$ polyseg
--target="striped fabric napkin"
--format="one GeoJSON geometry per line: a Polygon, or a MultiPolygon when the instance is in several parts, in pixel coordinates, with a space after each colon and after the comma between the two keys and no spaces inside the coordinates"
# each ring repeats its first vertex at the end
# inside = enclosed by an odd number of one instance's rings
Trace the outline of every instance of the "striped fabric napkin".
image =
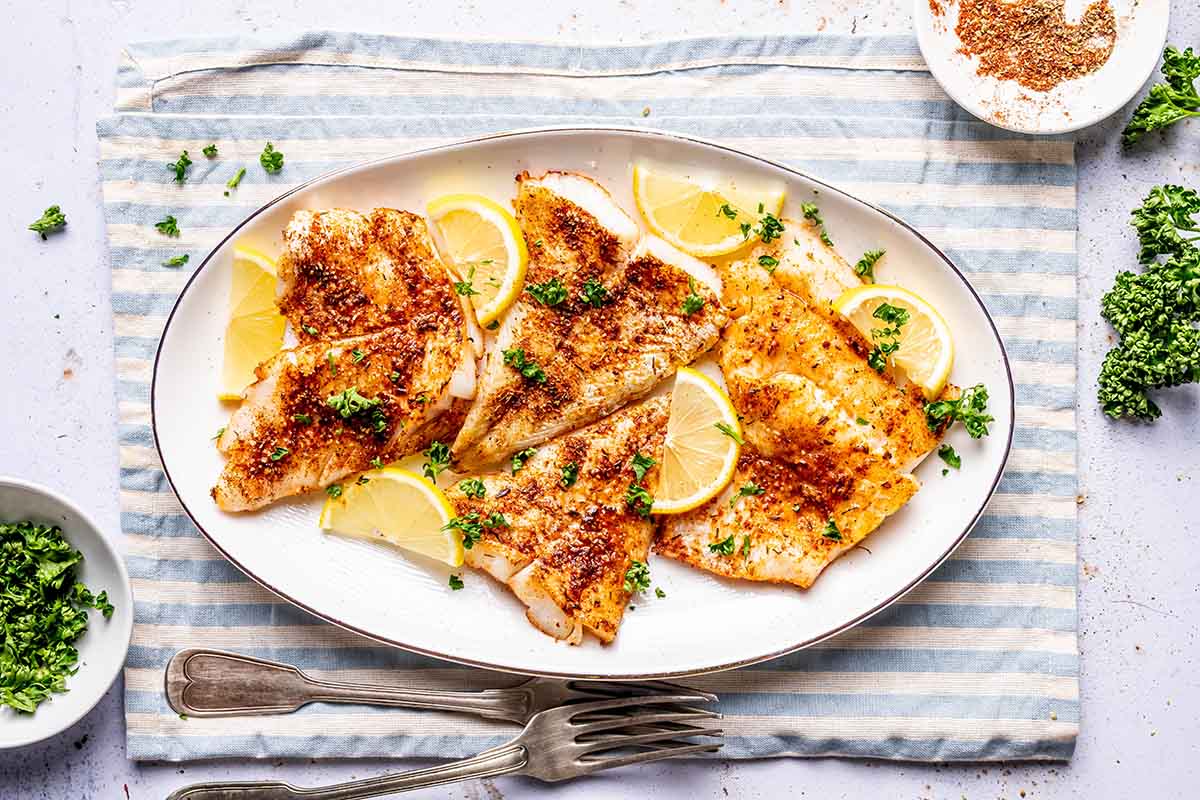
{"type": "Polygon", "coordinates": [[[164,664],[179,647],[213,645],[298,664],[315,675],[418,686],[488,687],[514,680],[381,647],[317,621],[258,587],[217,555],[183,515],[157,461],[149,423],[149,385],[158,336],[188,273],[233,225],[286,188],[348,163],[507,129],[579,122],[650,126],[704,137],[781,161],[877,203],[915,224],[968,273],[1005,337],[1017,383],[1017,429],[1012,460],[988,513],[952,559],[893,608],[821,646],[751,668],[694,680],[721,695],[728,739],[722,757],[829,755],[923,760],[1064,759],[1071,755],[1078,729],[1078,654],[1076,637],[1075,170],[1071,138],[1014,136],[970,118],[940,92],[910,38],[801,37],[700,39],[615,47],[444,41],[316,32],[283,42],[224,38],[150,42],[129,47],[119,69],[117,113],[99,123],[103,192],[111,253],[120,421],[121,517],[137,601],[135,633],[125,675],[129,758],[178,760],[219,757],[465,756],[510,737],[512,726],[453,715],[318,705],[289,716],[183,720],[168,708],[162,690],[164,664]],[[268,176],[257,161],[267,140],[287,155],[284,171],[268,176]],[[181,186],[166,167],[186,148],[196,162],[181,186]],[[164,238],[153,225],[169,213],[179,218],[180,238],[164,238]],[[240,187],[225,198],[222,185],[244,164],[248,169],[240,187]],[[192,259],[184,268],[165,267],[164,259],[186,252],[192,259]],[[219,159],[200,155],[209,142],[219,143],[219,159]]]}

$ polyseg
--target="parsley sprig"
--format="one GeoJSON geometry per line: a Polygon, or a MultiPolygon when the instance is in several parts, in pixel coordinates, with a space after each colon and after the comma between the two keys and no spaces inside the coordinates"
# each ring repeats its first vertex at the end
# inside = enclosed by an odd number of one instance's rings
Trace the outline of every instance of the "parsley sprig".
{"type": "Polygon", "coordinates": [[[705,303],[704,299],[696,291],[696,286],[694,278],[689,275],[688,280],[689,293],[684,299],[682,303],[682,311],[684,315],[689,316],[701,310],[705,303]]]}
{"type": "Polygon", "coordinates": [[[52,205],[45,210],[39,219],[27,226],[29,230],[39,234],[43,240],[48,239],[47,234],[61,231],[67,225],[67,220],[59,205],[52,205]]]}
{"type": "Polygon", "coordinates": [[[803,203],[801,209],[803,216],[817,227],[821,241],[828,247],[833,247],[832,241],[828,234],[821,216],[817,205],[813,203],[803,203]]]}
{"type": "Polygon", "coordinates": [[[284,164],[284,155],[275,149],[272,143],[268,141],[260,155],[260,163],[268,173],[273,174],[280,172],[284,164]]]}
{"type": "Polygon", "coordinates": [[[959,398],[955,399],[934,401],[925,405],[926,422],[931,430],[936,431],[944,424],[948,425],[960,421],[971,437],[977,439],[988,434],[988,424],[995,419],[987,413],[988,392],[985,386],[981,383],[964,390],[959,398]]]}
{"type": "Polygon", "coordinates": [[[1169,44],[1164,50],[1161,71],[1166,81],[1152,86],[1147,96],[1139,103],[1123,132],[1122,143],[1126,146],[1137,144],[1147,133],[1164,129],[1183,119],[1200,116],[1200,92],[1196,90],[1195,81],[1200,75],[1200,55],[1195,55],[1190,47],[1182,51],[1169,44]]]}
{"type": "Polygon", "coordinates": [[[539,383],[547,382],[547,376],[541,366],[534,360],[527,357],[525,351],[519,348],[502,350],[503,363],[515,369],[526,379],[539,383]]]}
{"type": "Polygon", "coordinates": [[[873,318],[878,319],[884,323],[884,327],[870,330],[874,347],[867,357],[868,365],[881,374],[885,369],[891,356],[901,348],[899,338],[902,328],[911,318],[908,310],[884,302],[879,305],[872,314],[873,318]]]}
{"type": "Polygon", "coordinates": [[[531,283],[525,286],[525,291],[541,304],[548,307],[557,306],[567,299],[568,293],[559,278],[555,277],[542,283],[531,283]]]}
{"type": "Polygon", "coordinates": [[[886,253],[884,249],[867,250],[854,266],[855,273],[868,282],[874,283],[875,279],[874,269],[877,263],[886,253]]]}
{"type": "Polygon", "coordinates": [[[190,158],[187,150],[183,150],[176,161],[168,164],[167,168],[175,172],[174,181],[181,184],[186,181],[187,171],[193,162],[190,158]]]}

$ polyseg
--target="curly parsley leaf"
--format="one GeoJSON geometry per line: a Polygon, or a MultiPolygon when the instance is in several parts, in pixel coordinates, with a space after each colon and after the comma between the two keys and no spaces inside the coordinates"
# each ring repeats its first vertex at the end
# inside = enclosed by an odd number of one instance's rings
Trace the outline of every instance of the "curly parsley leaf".
{"type": "Polygon", "coordinates": [[[525,286],[525,291],[541,304],[550,307],[557,306],[567,299],[568,293],[559,278],[555,277],[543,283],[531,283],[525,286]]]}
{"type": "Polygon", "coordinates": [[[1154,84],[1148,94],[1136,108],[1122,135],[1122,143],[1126,146],[1136,145],[1147,133],[1162,130],[1186,118],[1200,116],[1200,95],[1195,86],[1195,81],[1200,75],[1200,55],[1195,55],[1190,47],[1182,51],[1168,44],[1163,53],[1163,62],[1161,70],[1166,82],[1154,84]]]}
{"type": "Polygon", "coordinates": [[[624,591],[631,594],[642,592],[648,589],[650,585],[650,573],[647,563],[636,560],[633,560],[626,572],[624,577],[623,586],[624,591]]]}
{"type": "Polygon", "coordinates": [[[995,419],[987,413],[988,392],[984,384],[978,384],[963,391],[960,397],[956,399],[930,402],[925,405],[926,420],[930,430],[937,431],[944,425],[961,422],[971,437],[977,439],[989,434],[987,425],[995,419]]]}
{"type": "Polygon", "coordinates": [[[878,261],[885,255],[886,251],[882,249],[867,250],[854,266],[855,273],[868,282],[874,282],[875,278],[874,269],[878,261]]]}
{"type": "Polygon", "coordinates": [[[273,174],[280,172],[284,164],[284,155],[275,149],[272,143],[268,141],[260,155],[260,163],[268,173],[273,174]]]}
{"type": "Polygon", "coordinates": [[[38,233],[44,241],[48,238],[47,234],[59,232],[66,226],[67,222],[65,215],[59,205],[52,205],[45,210],[39,219],[29,225],[28,230],[38,233]]]}
{"type": "Polygon", "coordinates": [[[187,170],[193,162],[190,158],[187,150],[183,150],[176,161],[168,164],[167,168],[175,172],[174,180],[178,183],[185,183],[187,175],[187,170]]]}
{"type": "Polygon", "coordinates": [[[502,351],[504,364],[515,369],[526,379],[539,383],[547,382],[547,376],[541,366],[534,360],[527,357],[524,349],[515,348],[502,351]]]}

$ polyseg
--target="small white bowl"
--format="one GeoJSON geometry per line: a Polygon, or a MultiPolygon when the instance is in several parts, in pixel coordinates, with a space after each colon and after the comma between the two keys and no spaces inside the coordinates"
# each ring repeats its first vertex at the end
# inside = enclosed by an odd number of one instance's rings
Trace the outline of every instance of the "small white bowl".
{"type": "Polygon", "coordinates": [[[76,566],[76,578],[94,592],[107,591],[108,599],[116,609],[108,621],[98,612],[90,610],[88,630],[74,643],[79,655],[78,671],[67,679],[68,692],[52,694],[31,714],[18,713],[6,706],[0,707],[0,750],[28,745],[62,732],[88,713],[105,694],[123,667],[132,632],[133,604],[129,578],[123,562],[113,545],[85,513],[68,500],[50,489],[15,478],[0,476],[0,522],[30,521],[59,526],[70,545],[83,554],[83,561],[76,566]]]}
{"type": "MultiPolygon", "coordinates": [[[[1166,39],[1169,14],[1169,0],[1110,0],[1117,22],[1117,39],[1109,59],[1098,70],[1075,80],[1066,81],[1046,92],[1031,90],[1011,80],[1003,81],[977,74],[978,59],[957,52],[962,43],[955,31],[960,3],[955,0],[938,0],[945,13],[933,14],[929,0],[914,0],[914,22],[920,50],[935,79],[956,103],[981,120],[1011,131],[1032,134],[1058,134],[1078,130],[1111,116],[1137,94],[1156,67],[1166,39]]],[[[1077,19],[1091,0],[1067,0],[1067,20],[1077,19]]]]}

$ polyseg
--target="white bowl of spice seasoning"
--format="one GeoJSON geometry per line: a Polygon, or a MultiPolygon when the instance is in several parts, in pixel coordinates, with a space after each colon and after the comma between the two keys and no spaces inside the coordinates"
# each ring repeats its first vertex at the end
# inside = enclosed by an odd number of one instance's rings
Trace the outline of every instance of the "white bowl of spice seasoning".
{"type": "Polygon", "coordinates": [[[132,631],[133,605],[128,575],[120,557],[103,532],[73,503],[51,490],[19,479],[0,476],[0,629],[5,651],[0,657],[0,750],[26,745],[60,733],[84,716],[103,697],[124,665],[132,631]]]}
{"type": "Polygon", "coordinates": [[[996,126],[1023,133],[1052,134],[1078,130],[1110,116],[1137,94],[1157,64],[1167,33],[1170,0],[915,0],[914,20],[922,53],[935,79],[958,104],[977,117],[996,126]]]}

